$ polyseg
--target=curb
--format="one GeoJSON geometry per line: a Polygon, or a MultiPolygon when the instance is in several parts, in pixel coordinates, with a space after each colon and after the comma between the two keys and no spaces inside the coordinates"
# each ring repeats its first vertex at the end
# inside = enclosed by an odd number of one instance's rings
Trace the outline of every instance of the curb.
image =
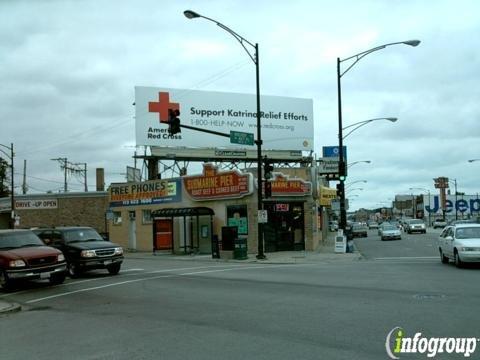
{"type": "Polygon", "coordinates": [[[21,311],[22,309],[21,305],[20,305],[16,303],[5,303],[8,305],[1,308],[0,309],[0,315],[5,314],[17,312],[21,311]]]}

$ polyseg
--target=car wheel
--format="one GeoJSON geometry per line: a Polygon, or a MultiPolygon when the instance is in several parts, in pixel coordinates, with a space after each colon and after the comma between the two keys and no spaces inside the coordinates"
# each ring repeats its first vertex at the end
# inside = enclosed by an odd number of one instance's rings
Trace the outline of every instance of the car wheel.
{"type": "Polygon", "coordinates": [[[68,263],[67,266],[68,275],[72,278],[77,278],[81,275],[81,271],[76,264],[72,263],[68,263]]]}
{"type": "Polygon", "coordinates": [[[61,273],[57,274],[51,275],[50,280],[50,284],[54,285],[58,285],[63,283],[65,281],[66,275],[65,273],[61,273]]]}
{"type": "Polygon", "coordinates": [[[455,265],[458,269],[459,268],[463,267],[463,263],[460,258],[457,251],[455,249],[454,255],[454,259],[455,265]]]}
{"type": "Polygon", "coordinates": [[[448,264],[449,262],[448,256],[447,258],[445,255],[444,255],[442,250],[440,249],[439,248],[441,262],[444,264],[448,264]]]}
{"type": "Polygon", "coordinates": [[[10,279],[9,278],[5,271],[1,270],[0,271],[0,285],[3,289],[7,290],[11,290],[13,287],[13,281],[10,279]]]}
{"type": "Polygon", "coordinates": [[[115,264],[108,266],[107,271],[112,275],[117,275],[119,273],[121,266],[121,264],[115,264]]]}

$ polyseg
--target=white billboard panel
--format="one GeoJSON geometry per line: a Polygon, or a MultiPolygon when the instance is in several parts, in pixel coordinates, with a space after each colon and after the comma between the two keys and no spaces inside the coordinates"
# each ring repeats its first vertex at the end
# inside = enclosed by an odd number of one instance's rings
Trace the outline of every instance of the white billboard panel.
{"type": "MultiPolygon", "coordinates": [[[[228,134],[232,131],[251,133],[257,138],[256,95],[246,94],[148,87],[135,87],[136,135],[136,146],[219,148],[248,149],[252,150],[256,149],[256,145],[232,144],[229,138],[188,129],[182,128],[181,133],[172,136],[168,135],[168,125],[161,122],[168,122],[168,110],[180,110],[181,124],[228,134]]],[[[272,96],[261,96],[261,112],[262,147],[266,150],[286,150],[309,151],[314,149],[313,138],[314,133],[313,116],[313,99],[308,99],[272,96]]]]}

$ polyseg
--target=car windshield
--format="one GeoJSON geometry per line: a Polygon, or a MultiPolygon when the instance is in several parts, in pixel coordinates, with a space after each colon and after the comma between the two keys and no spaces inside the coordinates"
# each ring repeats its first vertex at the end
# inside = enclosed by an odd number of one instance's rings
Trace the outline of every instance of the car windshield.
{"type": "Polygon", "coordinates": [[[410,224],[423,224],[423,221],[421,220],[412,220],[411,219],[410,224]]]}
{"type": "Polygon", "coordinates": [[[359,225],[354,225],[353,228],[355,230],[361,230],[366,229],[366,226],[364,225],[357,224],[359,225]]]}
{"type": "Polygon", "coordinates": [[[397,230],[397,228],[391,225],[387,225],[383,227],[384,231],[393,230],[397,230]]]}
{"type": "Polygon", "coordinates": [[[70,230],[66,231],[64,235],[65,241],[67,243],[75,242],[96,241],[104,241],[104,240],[94,229],[90,229],[86,228],[84,229],[78,229],[70,230]]]}
{"type": "Polygon", "coordinates": [[[14,231],[0,234],[0,249],[12,249],[24,247],[35,246],[44,246],[44,244],[33,232],[27,231],[14,231]]]}
{"type": "Polygon", "coordinates": [[[462,228],[456,229],[455,236],[458,239],[463,239],[480,238],[480,227],[466,227],[462,228]]]}

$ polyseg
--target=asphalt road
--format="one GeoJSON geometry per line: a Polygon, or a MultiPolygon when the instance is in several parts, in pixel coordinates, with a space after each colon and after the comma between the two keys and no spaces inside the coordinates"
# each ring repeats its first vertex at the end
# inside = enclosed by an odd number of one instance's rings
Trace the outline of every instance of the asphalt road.
{"type": "MultiPolygon", "coordinates": [[[[460,270],[451,265],[441,264],[426,235],[410,235],[400,241],[381,242],[376,235],[356,241],[366,260],[305,264],[253,264],[171,260],[163,258],[127,259],[119,276],[109,276],[102,272],[92,273],[81,279],[69,280],[62,285],[51,288],[42,284],[11,293],[0,293],[0,299],[20,302],[25,310],[0,317],[0,339],[1,359],[236,359],[388,359],[385,346],[386,336],[394,328],[400,325],[410,337],[417,332],[427,337],[480,337],[480,314],[478,310],[480,295],[478,266],[460,270]]],[[[445,355],[439,359],[465,358],[460,355],[445,355]]],[[[480,357],[480,349],[470,357],[480,357]]],[[[428,358],[407,356],[402,354],[401,358],[428,358]]]]}
{"type": "Polygon", "coordinates": [[[368,238],[356,238],[354,242],[356,247],[366,259],[373,259],[399,257],[403,257],[411,259],[415,257],[422,258],[439,258],[436,242],[438,237],[442,229],[434,229],[428,228],[426,234],[418,233],[409,234],[402,231],[402,240],[394,240],[382,241],[378,233],[377,229],[368,230],[368,238]]]}

